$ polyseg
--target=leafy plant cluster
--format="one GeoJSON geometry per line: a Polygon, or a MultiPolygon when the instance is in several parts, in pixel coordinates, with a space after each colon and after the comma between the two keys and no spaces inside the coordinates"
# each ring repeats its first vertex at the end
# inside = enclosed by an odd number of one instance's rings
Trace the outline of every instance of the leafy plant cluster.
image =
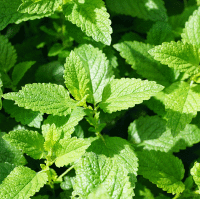
{"type": "Polygon", "coordinates": [[[187,0],[104,0],[0,0],[0,121],[0,199],[43,199],[58,198],[65,199],[69,198],[92,199],[137,199],[200,198],[200,165],[199,161],[200,145],[200,81],[200,0],[187,0]]]}

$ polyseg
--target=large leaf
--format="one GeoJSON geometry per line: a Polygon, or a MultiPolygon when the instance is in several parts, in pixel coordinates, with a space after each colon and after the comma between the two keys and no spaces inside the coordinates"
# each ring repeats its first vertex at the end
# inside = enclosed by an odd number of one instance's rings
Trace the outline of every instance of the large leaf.
{"type": "Polygon", "coordinates": [[[92,37],[95,41],[99,41],[107,45],[110,45],[111,41],[111,32],[112,34],[111,22],[109,19],[109,15],[107,11],[103,1],[101,0],[85,0],[83,1],[71,1],[63,5],[63,11],[67,19],[81,28],[81,30],[85,32],[87,35],[92,37]]]}
{"type": "Polygon", "coordinates": [[[183,192],[185,188],[185,186],[181,180],[183,179],[184,175],[184,167],[180,159],[170,154],[157,151],[151,151],[143,150],[142,152],[138,152],[139,164],[139,174],[148,179],[153,183],[157,185],[158,187],[163,189],[163,190],[173,194],[178,194],[183,192]]]}
{"type": "Polygon", "coordinates": [[[104,110],[104,112],[112,113],[113,112],[122,110],[127,109],[130,107],[134,107],[136,105],[134,104],[139,104],[143,102],[143,100],[147,100],[151,98],[150,97],[155,95],[155,94],[163,89],[163,86],[159,85],[152,81],[137,79],[131,78],[133,79],[127,79],[123,78],[121,79],[115,79],[108,84],[104,89],[102,98],[102,102],[98,105],[104,110]]]}
{"type": "MultiPolygon", "coordinates": [[[[117,160],[108,158],[102,155],[98,156],[93,153],[88,153],[75,165],[76,175],[76,180],[74,186],[74,190],[73,195],[79,195],[80,199],[88,198],[88,195],[94,191],[103,191],[108,199],[108,195],[112,198],[128,199],[132,199],[133,195],[133,190],[129,181],[128,175],[128,171],[122,166],[118,165],[117,160]]],[[[91,194],[90,197],[91,199],[91,194]]]]}
{"type": "Polygon", "coordinates": [[[47,173],[43,172],[39,172],[37,173],[29,168],[21,166],[19,166],[14,169],[7,177],[0,186],[0,198],[3,199],[29,199],[31,195],[32,196],[37,192],[45,185],[48,179],[47,173]]]}
{"type": "Polygon", "coordinates": [[[192,119],[192,118],[196,116],[198,109],[199,111],[200,95],[199,96],[200,87],[197,85],[189,85],[188,83],[181,81],[183,82],[176,82],[166,89],[167,96],[166,94],[165,99],[165,107],[167,112],[165,116],[167,120],[167,125],[171,130],[173,136],[175,136],[181,131],[185,128],[186,124],[190,123],[192,119]]]}
{"type": "Polygon", "coordinates": [[[0,163],[0,185],[2,182],[10,173],[16,166],[16,165],[6,162],[4,163],[0,163]]]}
{"type": "Polygon", "coordinates": [[[41,159],[43,156],[44,149],[43,145],[44,143],[44,139],[42,135],[35,131],[21,130],[18,130],[14,131],[8,132],[10,133],[6,135],[5,134],[3,138],[8,141],[17,148],[22,150],[25,153],[35,159],[41,159]]]}
{"type": "Polygon", "coordinates": [[[131,42],[133,41],[124,41],[126,42],[119,43],[114,45],[114,49],[115,48],[119,51],[121,56],[125,59],[126,59],[127,63],[131,65],[131,66],[136,72],[149,80],[154,81],[165,86],[169,86],[174,79],[174,74],[173,72],[169,67],[161,65],[160,63],[153,59],[151,55],[149,55],[148,51],[153,47],[152,45],[143,43],[137,41],[131,42]]]}
{"type": "Polygon", "coordinates": [[[31,109],[34,111],[39,111],[42,113],[52,114],[57,115],[66,115],[70,113],[72,107],[72,109],[76,107],[75,101],[71,99],[68,92],[63,86],[54,84],[39,84],[34,83],[32,84],[27,84],[18,92],[8,93],[3,95],[4,98],[7,99],[15,100],[15,103],[19,105],[17,106],[23,107],[27,109],[31,109]]]}
{"type": "Polygon", "coordinates": [[[164,43],[161,45],[157,46],[149,51],[149,52],[154,58],[155,59],[159,61],[163,64],[165,64],[169,66],[179,70],[182,72],[187,72],[189,75],[190,73],[192,74],[198,71],[199,61],[199,57],[198,48],[190,44],[185,44],[179,41],[177,42],[171,41],[173,42],[168,43],[164,43]]]}
{"type": "Polygon", "coordinates": [[[163,0],[122,0],[124,1],[118,0],[106,0],[106,4],[111,11],[121,14],[129,15],[133,17],[138,17],[147,20],[149,19],[155,21],[166,21],[167,19],[167,15],[163,0]]]}
{"type": "Polygon", "coordinates": [[[137,160],[138,162],[136,155],[132,146],[124,139],[117,137],[113,137],[105,136],[103,140],[99,138],[94,139],[91,144],[87,151],[95,152],[97,154],[102,154],[108,156],[106,157],[111,157],[116,159],[118,163],[116,164],[123,166],[128,170],[130,178],[131,183],[134,188],[135,186],[136,178],[138,165],[137,160]]]}

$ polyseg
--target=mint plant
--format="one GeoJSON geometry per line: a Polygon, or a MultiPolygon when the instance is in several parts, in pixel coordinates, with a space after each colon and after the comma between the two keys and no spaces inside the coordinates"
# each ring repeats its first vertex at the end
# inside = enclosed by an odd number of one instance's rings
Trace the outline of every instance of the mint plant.
{"type": "Polygon", "coordinates": [[[199,148],[200,136],[199,113],[200,95],[199,46],[200,36],[198,31],[200,16],[199,1],[190,0],[181,2],[177,0],[172,1],[162,0],[123,0],[104,0],[14,0],[8,1],[0,0],[0,110],[0,198],[4,199],[17,198],[21,199],[36,198],[75,198],[90,199],[97,198],[116,199],[147,198],[151,199],[170,198],[199,198],[200,190],[200,181],[199,148]],[[175,10],[170,10],[173,3],[180,6],[175,10]],[[185,158],[188,153],[191,159],[185,158]]]}

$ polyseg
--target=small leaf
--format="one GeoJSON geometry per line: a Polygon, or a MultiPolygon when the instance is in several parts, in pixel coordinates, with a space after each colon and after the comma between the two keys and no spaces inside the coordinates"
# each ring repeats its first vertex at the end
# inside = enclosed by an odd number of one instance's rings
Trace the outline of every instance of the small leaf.
{"type": "Polygon", "coordinates": [[[139,79],[133,79],[135,78],[130,79],[126,79],[122,78],[123,79],[115,79],[111,82],[105,87],[103,92],[102,101],[99,105],[104,111],[105,112],[111,113],[113,112],[122,110],[127,109],[130,107],[134,107],[136,105],[134,104],[139,104],[143,102],[143,100],[147,100],[151,98],[150,97],[155,95],[155,94],[163,89],[163,86],[159,85],[152,81],[143,80],[139,79]]]}
{"type": "Polygon", "coordinates": [[[73,196],[78,195],[80,199],[87,198],[93,194],[97,194],[97,192],[104,192],[106,198],[115,198],[128,199],[132,199],[133,195],[133,190],[131,187],[128,176],[128,171],[122,166],[118,166],[117,162],[113,159],[107,158],[102,155],[98,156],[93,153],[88,153],[83,157],[79,161],[75,166],[76,174],[76,178],[75,180],[73,196]],[[96,188],[96,193],[93,192],[96,188]]]}
{"type": "Polygon", "coordinates": [[[62,115],[66,115],[72,111],[70,110],[76,107],[76,105],[75,101],[71,99],[68,92],[63,86],[54,84],[39,84],[34,83],[32,84],[26,84],[18,93],[14,92],[5,94],[2,96],[6,99],[16,100],[15,101],[15,103],[19,105],[17,106],[23,107],[27,109],[31,109],[34,111],[39,111],[42,113],[52,114],[61,116],[62,115]]]}
{"type": "Polygon", "coordinates": [[[22,150],[25,153],[35,159],[41,159],[43,156],[44,149],[43,145],[44,143],[44,139],[42,136],[42,135],[35,131],[21,130],[15,130],[17,131],[12,131],[8,134],[6,136],[5,134],[3,138],[8,141],[17,148],[22,150]]]}
{"type": "Polygon", "coordinates": [[[200,192],[200,163],[195,162],[195,163],[190,172],[192,173],[190,174],[194,177],[193,178],[199,189],[200,192]]]}
{"type": "Polygon", "coordinates": [[[159,188],[161,188],[165,191],[167,191],[167,193],[178,194],[183,192],[185,188],[185,186],[181,180],[183,179],[184,175],[184,167],[180,159],[170,154],[157,151],[150,151],[144,150],[141,152],[137,152],[139,160],[139,171],[138,171],[140,175],[143,175],[143,177],[149,179],[152,183],[156,184],[159,188]]]}
{"type": "Polygon", "coordinates": [[[3,199],[14,198],[25,199],[29,199],[31,195],[32,196],[37,192],[45,185],[48,179],[47,173],[43,172],[39,172],[37,173],[29,168],[21,166],[19,166],[14,169],[7,177],[0,186],[0,198],[3,199]]]}

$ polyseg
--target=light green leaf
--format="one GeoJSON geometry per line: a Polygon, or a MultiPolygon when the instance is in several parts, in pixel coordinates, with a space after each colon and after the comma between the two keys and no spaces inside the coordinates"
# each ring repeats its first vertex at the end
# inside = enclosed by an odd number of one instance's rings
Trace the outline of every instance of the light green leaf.
{"type": "Polygon", "coordinates": [[[15,146],[10,145],[10,143],[2,138],[3,135],[5,135],[5,133],[0,132],[0,163],[4,163],[6,162],[17,165],[25,165],[27,163],[26,160],[23,155],[21,151],[14,147],[15,146]]]}
{"type": "Polygon", "coordinates": [[[97,140],[97,138],[92,141],[91,146],[86,150],[93,152],[97,154],[102,154],[108,156],[106,157],[111,157],[116,159],[117,160],[117,164],[121,166],[122,167],[124,166],[127,170],[129,172],[130,180],[133,188],[135,185],[136,179],[138,164],[137,162],[138,160],[135,153],[133,148],[130,144],[130,143],[126,141],[126,140],[119,137],[113,137],[105,136],[104,138],[104,142],[103,140],[99,138],[97,140]]]}
{"type": "Polygon", "coordinates": [[[166,123],[164,120],[157,116],[153,116],[151,117],[147,116],[145,117],[141,117],[137,120],[136,120],[132,123],[130,125],[128,129],[128,140],[132,143],[136,145],[138,147],[142,146],[144,149],[151,150],[166,152],[170,152],[171,153],[186,149],[186,147],[190,147],[194,145],[195,144],[200,142],[200,130],[197,126],[189,124],[188,123],[183,131],[182,131],[175,137],[172,136],[170,129],[166,128],[166,123]]]}
{"type": "Polygon", "coordinates": [[[54,84],[47,84],[43,83],[43,84],[38,83],[38,84],[34,83],[32,84],[26,84],[18,93],[14,92],[5,94],[2,96],[6,99],[9,99],[14,100],[16,104],[20,107],[23,107],[27,109],[31,109],[34,111],[39,111],[42,113],[52,114],[61,116],[62,115],[66,115],[70,113],[72,109],[76,107],[76,105],[75,101],[71,99],[68,92],[63,86],[54,84]]]}
{"type": "Polygon", "coordinates": [[[59,141],[60,142],[55,145],[55,157],[56,155],[55,164],[58,168],[59,167],[67,166],[68,164],[72,163],[77,160],[84,154],[86,149],[90,146],[90,143],[81,138],[78,139],[75,137],[72,138],[68,139],[63,139],[59,141]]]}
{"type": "Polygon", "coordinates": [[[186,124],[188,124],[191,122],[192,118],[196,116],[198,109],[199,111],[200,96],[199,94],[200,88],[198,85],[192,84],[194,85],[189,85],[188,83],[181,81],[182,82],[177,82],[173,83],[170,87],[167,88],[165,92],[167,93],[165,97],[165,107],[167,112],[165,116],[164,116],[167,121],[167,125],[171,130],[172,135],[175,136],[181,131],[185,128],[186,124]]]}
{"type": "Polygon", "coordinates": [[[86,70],[83,65],[83,64],[78,56],[72,51],[67,59],[66,59],[64,75],[65,81],[66,86],[70,92],[76,100],[80,100],[88,93],[87,90],[89,89],[87,84],[88,84],[90,80],[87,75],[86,70]]]}
{"type": "Polygon", "coordinates": [[[3,0],[0,0],[0,30],[3,30],[8,24],[13,23],[21,23],[19,22],[30,20],[37,19],[49,16],[51,14],[47,13],[49,14],[30,15],[28,13],[24,14],[17,11],[18,9],[18,8],[22,2],[21,0],[11,0],[7,1],[3,0]]]}
{"type": "Polygon", "coordinates": [[[186,43],[192,44],[199,48],[200,46],[200,34],[198,30],[199,30],[200,26],[200,7],[192,13],[194,14],[190,16],[188,22],[186,22],[185,27],[185,29],[183,31],[182,36],[181,34],[183,42],[186,43]]]}
{"type": "Polygon", "coordinates": [[[82,120],[85,115],[84,109],[79,107],[78,107],[74,109],[73,108],[72,112],[64,117],[62,116],[53,116],[51,115],[45,120],[43,125],[42,126],[42,133],[45,138],[49,129],[52,124],[55,124],[57,131],[61,132],[62,133],[61,137],[68,138],[70,138],[72,133],[73,133],[75,129],[74,128],[78,123],[81,119],[82,120]]]}
{"type": "Polygon", "coordinates": [[[20,122],[24,125],[27,125],[31,127],[40,128],[41,124],[41,122],[43,119],[43,114],[42,114],[39,112],[35,112],[29,109],[25,109],[17,106],[18,105],[14,105],[14,102],[9,100],[4,100],[3,103],[3,107],[6,112],[9,113],[12,118],[16,118],[14,119],[18,122],[20,122]]]}
{"type": "Polygon", "coordinates": [[[13,84],[16,85],[17,85],[24,75],[29,68],[37,62],[34,61],[29,61],[25,62],[22,62],[16,65],[13,70],[12,75],[13,84]]]}
{"type": "Polygon", "coordinates": [[[146,42],[153,45],[159,45],[163,43],[164,42],[169,42],[175,39],[174,38],[174,37],[171,26],[166,22],[160,21],[159,21],[155,23],[152,27],[147,34],[147,38],[146,42]]]}
{"type": "Polygon", "coordinates": [[[155,94],[163,89],[163,86],[159,85],[154,82],[149,81],[145,80],[137,79],[131,78],[133,79],[127,79],[124,78],[120,79],[115,79],[106,86],[103,92],[102,101],[99,105],[104,111],[105,112],[111,113],[113,112],[122,110],[127,109],[130,107],[134,107],[136,105],[134,104],[139,104],[143,102],[143,100],[147,100],[151,98],[150,97],[155,95],[155,94]]]}
{"type": "MultiPolygon", "coordinates": [[[[96,104],[102,100],[102,96],[103,90],[104,88],[113,77],[112,75],[113,75],[112,67],[109,66],[109,63],[105,55],[102,51],[97,48],[95,48],[91,45],[83,45],[80,47],[75,49],[74,51],[75,55],[77,55],[82,63],[80,66],[80,62],[77,63],[81,69],[83,74],[85,69],[86,74],[83,78],[87,78],[84,82],[84,90],[88,89],[89,96],[87,98],[87,102],[96,104]],[[88,79],[89,79],[89,83],[88,83],[86,88],[85,88],[87,80],[88,79]],[[83,71],[82,68],[83,65],[84,69],[83,71]]],[[[65,80],[68,81],[68,79],[65,80]]],[[[71,67],[73,66],[68,66],[71,67]]]]}
{"type": "Polygon", "coordinates": [[[200,191],[200,163],[196,162],[195,163],[190,172],[192,173],[190,174],[194,177],[193,178],[199,189],[199,193],[200,191]]]}
{"type": "Polygon", "coordinates": [[[52,13],[62,4],[62,0],[23,0],[23,3],[19,6],[18,11],[22,13],[35,14],[41,14],[52,13]]]}
{"type": "Polygon", "coordinates": [[[0,198],[3,199],[28,199],[41,189],[40,188],[44,186],[49,178],[45,172],[39,172],[37,173],[29,168],[21,166],[19,166],[14,169],[7,177],[0,186],[0,198]]]}
{"type": "Polygon", "coordinates": [[[106,187],[100,186],[99,186],[95,189],[93,189],[95,190],[88,195],[88,199],[95,199],[93,198],[98,199],[112,199],[109,195],[106,189],[104,188],[106,187]]]}
{"type": "Polygon", "coordinates": [[[169,66],[179,70],[182,72],[186,72],[189,74],[193,74],[197,72],[198,71],[199,61],[199,57],[198,48],[190,44],[184,44],[180,41],[176,42],[173,41],[169,43],[164,43],[161,45],[157,46],[149,51],[149,52],[154,58],[155,59],[159,61],[163,64],[165,64],[169,66]]]}
{"type": "Polygon", "coordinates": [[[18,130],[14,131],[8,132],[10,133],[6,135],[5,134],[3,138],[8,141],[17,148],[22,150],[25,153],[31,157],[35,159],[41,159],[43,156],[44,149],[43,145],[44,143],[44,139],[42,135],[35,131],[23,130],[18,130]]]}
{"type": "Polygon", "coordinates": [[[13,164],[6,162],[4,163],[0,163],[0,185],[2,182],[10,173],[16,166],[13,164]]]}
{"type": "Polygon", "coordinates": [[[5,71],[3,72],[8,72],[14,65],[16,62],[17,56],[16,51],[12,45],[5,36],[1,35],[0,36],[0,70],[5,71]]]}
{"type": "Polygon", "coordinates": [[[129,181],[128,175],[128,171],[122,166],[118,164],[116,160],[114,159],[107,158],[103,155],[99,156],[93,153],[88,153],[83,157],[79,161],[75,166],[76,176],[76,180],[73,188],[74,188],[73,196],[78,195],[80,199],[88,198],[88,195],[94,191],[94,189],[101,191],[106,190],[108,194],[111,198],[132,199],[133,195],[134,195],[133,190],[129,181]]]}
{"type": "Polygon", "coordinates": [[[165,191],[167,191],[167,193],[178,194],[183,192],[185,188],[185,186],[181,180],[183,179],[184,175],[184,167],[180,159],[179,159],[171,154],[161,152],[157,151],[150,151],[144,150],[142,151],[137,153],[139,160],[139,171],[138,171],[140,175],[143,175],[143,177],[149,179],[152,183],[156,184],[159,188],[161,188],[165,191]]]}
{"type": "Polygon", "coordinates": [[[71,1],[63,5],[63,11],[67,19],[81,28],[81,30],[87,34],[87,35],[92,37],[95,41],[99,42],[99,41],[107,45],[110,45],[111,41],[111,32],[112,34],[111,22],[109,19],[109,15],[106,9],[104,2],[101,0],[84,0],[84,2],[78,1],[71,1]]]}
{"type": "Polygon", "coordinates": [[[138,17],[146,20],[161,21],[166,21],[167,19],[167,15],[166,10],[164,6],[164,1],[162,0],[122,0],[124,1],[118,0],[106,0],[106,4],[110,10],[119,14],[123,14],[132,16],[133,17],[138,17]]]}
{"type": "Polygon", "coordinates": [[[151,55],[150,56],[148,52],[153,46],[151,45],[136,41],[132,42],[133,41],[124,41],[126,42],[119,43],[114,45],[114,48],[118,50],[123,58],[126,59],[126,62],[131,65],[131,66],[136,72],[149,80],[154,81],[165,86],[169,86],[174,80],[174,73],[169,67],[161,65],[160,63],[153,59],[151,55]]]}

